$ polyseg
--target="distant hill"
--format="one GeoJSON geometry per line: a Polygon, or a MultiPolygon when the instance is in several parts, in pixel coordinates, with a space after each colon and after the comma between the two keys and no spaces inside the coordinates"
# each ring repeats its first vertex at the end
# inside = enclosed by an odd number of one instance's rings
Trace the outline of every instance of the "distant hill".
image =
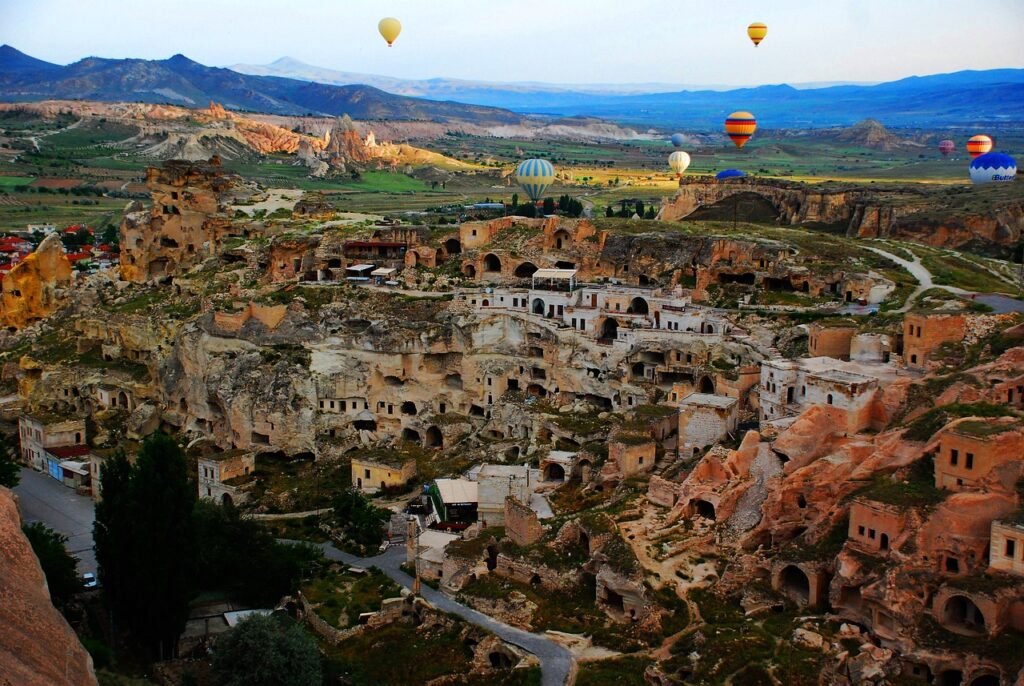
{"type": "Polygon", "coordinates": [[[35,101],[49,99],[75,99],[105,101],[137,101],[202,107],[213,100],[230,109],[280,114],[348,115],[357,119],[421,120],[442,122],[461,121],[483,124],[518,124],[523,117],[507,110],[450,102],[440,102],[394,95],[366,85],[333,86],[285,78],[245,75],[223,68],[207,67],[179,54],[165,60],[87,58],[66,66],[51,64],[26,55],[7,45],[0,48],[0,101],[35,101]]]}
{"type": "Polygon", "coordinates": [[[338,71],[311,65],[286,57],[267,65],[235,65],[232,69],[245,73],[271,75],[338,84],[364,82],[390,92],[426,98],[444,99],[556,116],[595,116],[627,123],[666,127],[717,129],[725,115],[737,109],[752,109],[764,127],[787,128],[849,126],[868,118],[880,119],[890,126],[925,127],[1024,122],[1024,69],[1005,69],[960,72],[909,78],[881,84],[838,83],[777,85],[748,88],[730,88],[719,86],[690,87],[667,84],[638,84],[631,86],[612,84],[567,85],[534,83],[494,83],[448,79],[414,80],[338,71]]]}

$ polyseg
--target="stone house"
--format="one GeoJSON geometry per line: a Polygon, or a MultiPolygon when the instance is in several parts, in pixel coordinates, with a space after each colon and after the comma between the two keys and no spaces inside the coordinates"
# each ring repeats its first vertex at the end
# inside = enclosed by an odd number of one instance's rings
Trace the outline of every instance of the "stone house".
{"type": "Polygon", "coordinates": [[[352,487],[365,493],[372,493],[388,488],[401,488],[410,482],[415,476],[417,471],[415,460],[397,455],[392,458],[376,457],[372,458],[361,456],[353,457],[351,461],[352,479],[352,487]]]}
{"type": "Polygon", "coordinates": [[[851,503],[848,536],[849,543],[866,552],[886,555],[895,541],[904,531],[906,524],[906,512],[895,506],[858,497],[851,503]]]}
{"type": "Polygon", "coordinates": [[[199,457],[197,463],[198,496],[202,499],[214,500],[223,504],[241,504],[248,495],[239,488],[239,481],[255,472],[255,454],[242,450],[233,450],[199,457]]]}
{"type": "Polygon", "coordinates": [[[739,401],[735,398],[701,393],[691,393],[682,399],[678,416],[678,442],[680,455],[690,457],[703,448],[719,443],[727,434],[735,432],[738,422],[739,401]]]}
{"type": "Polygon", "coordinates": [[[762,366],[759,398],[761,407],[761,421],[766,422],[797,415],[813,405],[828,405],[846,413],[845,426],[841,427],[845,432],[856,433],[872,426],[872,410],[879,383],[877,378],[844,369],[844,362],[827,356],[795,360],[781,359],[765,361],[762,366]]]}
{"type": "Polygon", "coordinates": [[[830,325],[816,322],[808,325],[808,349],[811,357],[830,357],[847,360],[851,358],[851,344],[857,328],[851,324],[830,325]]]}
{"type": "Polygon", "coordinates": [[[75,446],[86,447],[85,419],[59,417],[48,415],[22,415],[19,419],[19,435],[21,447],[21,458],[25,463],[38,471],[50,470],[53,477],[64,480],[48,467],[48,462],[58,465],[60,460],[48,459],[47,454],[51,449],[75,446]]]}
{"type": "Polygon", "coordinates": [[[905,366],[912,369],[925,369],[933,352],[943,344],[949,342],[953,343],[963,341],[966,331],[966,324],[964,316],[959,314],[909,313],[904,317],[903,328],[903,361],[905,366]]]}
{"type": "Polygon", "coordinates": [[[989,557],[990,563],[990,570],[1010,573],[1020,576],[1024,576],[1024,521],[1019,518],[1015,520],[993,521],[991,530],[990,551],[989,557]]]}
{"type": "Polygon", "coordinates": [[[648,436],[618,433],[608,439],[608,463],[616,465],[623,479],[637,474],[648,473],[654,468],[657,448],[655,441],[648,436]]]}
{"type": "Polygon", "coordinates": [[[980,482],[997,466],[1020,459],[1024,447],[1024,424],[1018,420],[969,419],[959,420],[943,430],[936,446],[935,467],[935,487],[956,491],[978,488],[980,482]]]}
{"type": "Polygon", "coordinates": [[[107,385],[98,385],[95,390],[97,403],[102,407],[108,409],[119,409],[131,411],[135,409],[135,402],[131,392],[125,389],[107,385]]]}
{"type": "Polygon", "coordinates": [[[531,495],[537,484],[537,475],[532,474],[528,465],[505,465],[485,464],[477,474],[478,496],[478,518],[483,526],[505,526],[506,499],[511,497],[522,503],[528,503],[531,495]]]}

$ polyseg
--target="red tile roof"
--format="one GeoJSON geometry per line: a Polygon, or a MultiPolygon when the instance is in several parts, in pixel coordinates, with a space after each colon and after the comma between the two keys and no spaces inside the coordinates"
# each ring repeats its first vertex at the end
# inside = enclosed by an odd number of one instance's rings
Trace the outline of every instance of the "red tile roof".
{"type": "Polygon", "coordinates": [[[46,448],[46,452],[62,460],[89,454],[91,451],[90,447],[86,445],[73,445],[71,446],[62,446],[46,448]]]}

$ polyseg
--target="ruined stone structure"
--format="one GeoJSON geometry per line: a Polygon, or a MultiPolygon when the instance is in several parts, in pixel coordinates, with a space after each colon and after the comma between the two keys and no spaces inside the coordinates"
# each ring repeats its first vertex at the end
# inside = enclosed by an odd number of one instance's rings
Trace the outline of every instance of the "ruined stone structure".
{"type": "Polygon", "coordinates": [[[244,502],[247,494],[239,488],[241,480],[255,472],[255,454],[246,451],[236,450],[199,457],[197,461],[198,480],[198,494],[200,498],[212,500],[220,503],[237,505],[244,502]]]}
{"type": "MultiPolygon", "coordinates": [[[[946,428],[940,433],[935,462],[935,479],[936,487],[955,491],[977,489],[990,481],[987,477],[1002,465],[1019,462],[1024,452],[1024,423],[1017,421],[997,420],[962,419],[946,428]]],[[[999,481],[991,484],[998,488],[999,481]]]]}
{"type": "Polygon", "coordinates": [[[716,444],[722,440],[726,435],[735,431],[737,426],[739,402],[735,398],[697,393],[682,398],[678,420],[679,453],[689,458],[697,451],[716,444]]]}
{"type": "Polygon", "coordinates": [[[396,488],[403,487],[416,476],[416,462],[410,459],[386,461],[379,459],[357,456],[353,456],[352,461],[352,487],[370,494],[386,488],[396,488]]]}
{"type": "Polygon", "coordinates": [[[235,232],[224,210],[237,179],[221,169],[219,159],[215,158],[208,163],[169,161],[161,168],[150,167],[147,171],[147,183],[152,199],[152,207],[147,211],[135,205],[127,211],[120,227],[121,262],[120,267],[122,279],[141,282],[175,276],[219,253],[222,240],[235,232]]]}
{"type": "Polygon", "coordinates": [[[851,344],[856,332],[856,327],[852,325],[838,326],[830,326],[818,323],[813,323],[808,326],[809,339],[808,344],[809,355],[813,357],[829,357],[844,360],[851,360],[851,344]]]}
{"type": "Polygon", "coordinates": [[[991,544],[989,557],[991,570],[1009,573],[1024,577],[1024,525],[1019,521],[993,521],[991,533],[991,544]]]}
{"type": "Polygon", "coordinates": [[[523,546],[531,545],[539,540],[543,534],[543,528],[537,515],[531,508],[512,496],[508,496],[505,500],[504,507],[504,523],[506,534],[516,545],[523,546]]]}

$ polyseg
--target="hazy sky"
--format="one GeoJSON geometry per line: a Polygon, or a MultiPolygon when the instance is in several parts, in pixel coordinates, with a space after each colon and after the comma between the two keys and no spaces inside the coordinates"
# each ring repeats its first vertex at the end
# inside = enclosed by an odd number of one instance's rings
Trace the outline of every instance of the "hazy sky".
{"type": "Polygon", "coordinates": [[[909,75],[1002,67],[1024,67],[1024,0],[559,0],[30,0],[0,0],[0,41],[45,60],[66,64],[86,56],[164,58],[180,52],[204,64],[266,63],[285,55],[316,65],[343,70],[415,78],[446,77],[501,81],[543,81],[569,83],[656,82],[695,84],[746,84],[889,80],[909,75]],[[377,20],[388,15],[400,18],[404,29],[394,48],[388,49],[376,31],[377,20]],[[744,32],[751,20],[769,24],[768,38],[755,50],[744,32]]]}

